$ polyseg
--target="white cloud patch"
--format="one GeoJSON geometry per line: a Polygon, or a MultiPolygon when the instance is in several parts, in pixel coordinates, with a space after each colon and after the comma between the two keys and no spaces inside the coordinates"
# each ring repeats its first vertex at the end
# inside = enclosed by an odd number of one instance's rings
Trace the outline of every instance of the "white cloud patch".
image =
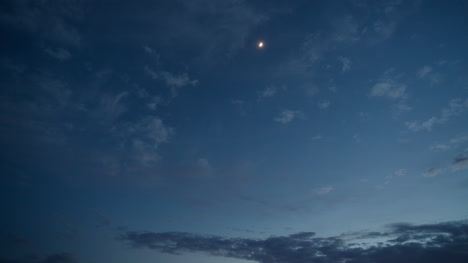
{"type": "Polygon", "coordinates": [[[273,119],[276,121],[283,124],[286,124],[292,121],[302,114],[300,111],[298,111],[286,109],[287,110],[283,110],[276,118],[273,119]]]}
{"type": "Polygon", "coordinates": [[[160,145],[167,142],[173,133],[173,129],[165,125],[161,119],[153,116],[149,116],[135,123],[126,124],[122,130],[122,137],[129,142],[130,150],[133,159],[139,163],[148,165],[159,160],[160,157],[157,152],[160,145]]]}
{"type": "Polygon", "coordinates": [[[461,99],[452,99],[449,103],[448,107],[442,110],[440,116],[434,116],[425,121],[414,121],[405,123],[408,129],[415,132],[426,130],[427,131],[431,131],[436,124],[444,124],[450,119],[455,116],[457,116],[464,112],[468,107],[468,98],[464,101],[461,99]]]}
{"type": "Polygon", "coordinates": [[[194,86],[198,84],[198,80],[192,79],[189,77],[188,73],[176,74],[166,71],[155,71],[149,67],[145,65],[144,70],[148,76],[149,75],[152,79],[159,79],[163,81],[171,90],[171,94],[173,98],[177,96],[178,94],[178,90],[183,87],[188,86],[194,86]]]}
{"type": "Polygon", "coordinates": [[[443,77],[442,74],[435,72],[434,73],[434,68],[428,65],[426,65],[422,67],[422,68],[418,70],[417,74],[418,78],[428,81],[431,84],[429,85],[434,85],[442,81],[443,77]]]}
{"type": "Polygon", "coordinates": [[[337,58],[342,64],[342,72],[345,72],[350,70],[351,68],[351,61],[350,59],[345,57],[340,56],[337,58]]]}
{"type": "Polygon", "coordinates": [[[457,136],[459,137],[452,138],[450,141],[451,144],[459,145],[464,143],[467,142],[468,142],[468,136],[457,136]]]}
{"type": "Polygon", "coordinates": [[[383,77],[373,85],[370,91],[370,97],[382,97],[392,101],[396,101],[396,103],[391,106],[391,111],[394,119],[403,113],[413,110],[407,103],[408,96],[407,91],[406,85],[399,81],[400,76],[396,75],[395,77],[392,73],[395,70],[391,69],[384,72],[383,77]]]}
{"type": "Polygon", "coordinates": [[[406,176],[407,174],[407,169],[403,168],[401,169],[397,170],[393,173],[397,176],[406,176]]]}
{"type": "Polygon", "coordinates": [[[329,108],[329,107],[331,104],[331,102],[329,101],[323,101],[317,104],[318,108],[323,110],[329,108]]]}
{"type": "Polygon", "coordinates": [[[383,80],[377,83],[373,86],[371,90],[370,95],[374,97],[385,97],[391,99],[402,99],[406,97],[406,86],[403,84],[398,83],[394,81],[387,79],[388,80],[383,80]]]}
{"type": "Polygon", "coordinates": [[[419,70],[418,70],[417,74],[419,78],[426,78],[432,71],[432,67],[427,65],[423,67],[419,70]]]}
{"type": "Polygon", "coordinates": [[[212,170],[212,167],[208,159],[204,158],[199,158],[197,161],[197,166],[199,170],[200,174],[205,175],[210,175],[212,170]]]}
{"type": "Polygon", "coordinates": [[[322,187],[313,189],[312,192],[313,194],[318,195],[325,195],[329,193],[335,189],[331,186],[324,186],[322,187]]]}
{"type": "Polygon", "coordinates": [[[312,136],[312,140],[315,140],[313,141],[318,140],[322,140],[324,137],[321,135],[317,135],[313,137],[312,136]]]}
{"type": "Polygon", "coordinates": [[[269,86],[262,90],[263,91],[258,92],[258,95],[259,99],[271,97],[275,96],[280,90],[284,90],[287,88],[284,86],[269,86]]]}
{"type": "Polygon", "coordinates": [[[445,151],[449,149],[450,149],[450,145],[444,144],[434,144],[434,145],[429,146],[430,150],[435,151],[445,151]]]}

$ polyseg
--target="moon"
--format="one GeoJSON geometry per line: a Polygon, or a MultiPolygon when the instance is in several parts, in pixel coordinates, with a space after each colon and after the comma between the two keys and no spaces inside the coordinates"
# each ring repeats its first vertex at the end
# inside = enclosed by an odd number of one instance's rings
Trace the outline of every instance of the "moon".
{"type": "Polygon", "coordinates": [[[264,47],[264,43],[265,42],[261,41],[259,42],[258,43],[258,48],[263,48],[264,47]]]}

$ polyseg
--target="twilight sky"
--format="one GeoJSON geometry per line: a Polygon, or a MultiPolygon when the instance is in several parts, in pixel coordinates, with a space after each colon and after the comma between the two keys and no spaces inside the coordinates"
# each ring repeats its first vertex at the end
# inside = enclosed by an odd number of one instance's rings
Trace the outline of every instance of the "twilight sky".
{"type": "Polygon", "coordinates": [[[9,0],[0,2],[0,252],[0,263],[154,263],[204,263],[397,262],[468,262],[468,2],[463,0],[381,1],[166,0],[144,1],[9,0]]]}

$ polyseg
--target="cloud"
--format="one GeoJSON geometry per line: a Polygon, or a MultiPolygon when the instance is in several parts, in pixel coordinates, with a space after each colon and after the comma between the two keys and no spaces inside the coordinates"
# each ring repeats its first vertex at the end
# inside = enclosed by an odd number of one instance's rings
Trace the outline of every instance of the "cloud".
{"type": "Polygon", "coordinates": [[[82,20],[83,16],[83,10],[79,1],[27,1],[12,1],[10,8],[5,9],[0,12],[0,21],[18,29],[34,34],[38,35],[43,39],[73,46],[80,46],[83,38],[74,25],[78,21],[82,20]]]}
{"type": "Polygon", "coordinates": [[[464,169],[468,169],[468,157],[463,156],[459,156],[458,158],[457,156],[451,165],[452,170],[455,171],[461,170],[464,169]]]}
{"type": "Polygon", "coordinates": [[[395,175],[398,176],[403,176],[407,175],[407,169],[401,168],[403,169],[400,169],[394,172],[395,175]]]}
{"type": "Polygon", "coordinates": [[[331,104],[331,102],[329,101],[323,101],[319,103],[318,104],[319,109],[323,109],[322,110],[329,108],[329,107],[331,104]]]}
{"type": "Polygon", "coordinates": [[[388,80],[383,80],[377,83],[373,86],[371,90],[370,95],[374,97],[385,97],[389,99],[399,99],[406,98],[406,86],[403,84],[398,83],[394,81],[387,79],[388,80]]]}
{"type": "Polygon", "coordinates": [[[101,121],[108,122],[112,122],[119,118],[121,115],[127,111],[127,107],[121,102],[128,96],[128,92],[125,91],[118,94],[107,94],[101,95],[100,103],[97,110],[96,115],[101,121]]]}
{"type": "Polygon", "coordinates": [[[432,85],[434,85],[442,81],[442,74],[434,72],[433,67],[427,65],[418,70],[417,74],[418,78],[426,80],[432,85]]]}
{"type": "Polygon", "coordinates": [[[153,49],[150,47],[146,45],[144,45],[143,48],[144,51],[149,54],[153,54],[155,53],[154,49],[153,49]]]}
{"type": "Polygon", "coordinates": [[[160,118],[153,116],[148,116],[136,122],[124,124],[121,128],[119,132],[124,141],[123,141],[127,146],[128,152],[133,160],[142,165],[149,165],[158,161],[160,157],[157,151],[159,147],[162,143],[167,143],[170,137],[174,132],[173,128],[167,126],[160,118]]]}
{"type": "Polygon", "coordinates": [[[445,151],[451,148],[450,147],[450,146],[446,144],[434,144],[434,145],[429,146],[430,150],[437,151],[445,151]]]}
{"type": "Polygon", "coordinates": [[[52,57],[61,61],[67,60],[68,59],[72,56],[70,52],[68,50],[61,48],[54,49],[50,48],[46,48],[44,49],[45,53],[46,53],[52,57]]]}
{"type": "Polygon", "coordinates": [[[424,178],[425,177],[434,177],[440,175],[443,171],[442,169],[436,168],[431,168],[427,170],[423,173],[424,178]]]}
{"type": "Polygon", "coordinates": [[[268,86],[263,90],[259,92],[258,91],[258,95],[259,99],[271,97],[275,96],[280,90],[284,90],[287,88],[284,86],[268,86]]]}
{"type": "Polygon", "coordinates": [[[417,74],[419,78],[426,78],[429,74],[430,73],[432,72],[432,68],[433,67],[425,65],[427,66],[425,66],[418,71],[417,74]]]}
{"type": "Polygon", "coordinates": [[[289,110],[287,109],[285,110],[284,110],[275,118],[273,119],[276,121],[283,124],[286,124],[292,121],[302,114],[300,111],[289,110]]]}
{"type": "Polygon", "coordinates": [[[449,103],[448,107],[442,110],[440,116],[434,116],[425,121],[414,121],[405,123],[408,129],[415,132],[422,131],[422,130],[431,131],[436,124],[443,124],[453,117],[459,115],[465,111],[468,107],[468,98],[464,101],[461,99],[452,99],[449,103]]]}
{"type": "Polygon", "coordinates": [[[329,193],[335,189],[331,186],[323,186],[325,187],[316,188],[311,191],[316,195],[324,195],[329,193]]]}
{"type": "Polygon", "coordinates": [[[394,75],[394,71],[395,70],[391,69],[384,72],[383,76],[373,85],[370,91],[370,97],[381,97],[386,98],[392,101],[398,101],[390,107],[391,109],[393,117],[396,118],[403,113],[410,111],[412,109],[407,103],[408,96],[406,90],[406,85],[399,82],[400,75],[394,75]]]}
{"type": "Polygon", "coordinates": [[[452,138],[450,141],[451,144],[459,145],[464,143],[467,142],[468,142],[468,136],[457,136],[459,137],[452,138]]]}
{"type": "Polygon", "coordinates": [[[17,260],[12,260],[0,258],[0,263],[76,263],[78,262],[76,258],[73,254],[69,253],[57,253],[59,254],[54,254],[50,255],[45,258],[40,260],[36,259],[36,260],[27,259],[21,260],[23,259],[17,260]]]}
{"type": "Polygon", "coordinates": [[[383,232],[363,232],[344,234],[332,237],[316,237],[314,232],[303,232],[285,236],[274,236],[263,239],[243,238],[234,238],[178,232],[127,232],[119,238],[128,243],[135,249],[145,248],[171,254],[178,254],[190,252],[203,252],[211,255],[255,261],[261,263],[280,263],[284,262],[293,263],[315,262],[326,263],[340,262],[355,263],[388,262],[433,263],[445,262],[460,263],[467,261],[466,244],[468,240],[468,221],[456,221],[436,224],[414,225],[401,223],[387,226],[383,232]]]}
{"type": "Polygon", "coordinates": [[[320,135],[315,135],[317,136],[312,137],[312,140],[320,140],[324,138],[324,137],[320,135]]]}
{"type": "Polygon", "coordinates": [[[205,175],[210,175],[212,171],[212,166],[208,160],[209,159],[203,158],[199,158],[197,161],[197,167],[200,171],[200,174],[205,175]]]}
{"type": "Polygon", "coordinates": [[[351,63],[350,59],[345,57],[339,56],[338,59],[342,64],[342,72],[345,72],[350,70],[351,68],[351,63]]]}
{"type": "Polygon", "coordinates": [[[163,81],[171,90],[171,95],[174,99],[178,94],[178,90],[183,87],[188,86],[194,86],[198,84],[198,80],[192,79],[189,77],[188,73],[175,74],[167,71],[155,71],[149,67],[145,65],[144,70],[151,78],[155,80],[159,79],[163,81]]]}

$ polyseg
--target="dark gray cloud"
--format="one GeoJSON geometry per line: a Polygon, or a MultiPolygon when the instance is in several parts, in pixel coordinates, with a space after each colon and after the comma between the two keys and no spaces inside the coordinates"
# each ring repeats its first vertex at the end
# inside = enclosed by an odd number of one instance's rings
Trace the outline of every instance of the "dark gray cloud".
{"type": "Polygon", "coordinates": [[[78,262],[73,254],[69,253],[59,253],[57,254],[53,254],[48,256],[43,259],[24,259],[16,260],[4,259],[0,258],[0,263],[76,263],[78,262]]]}
{"type": "Polygon", "coordinates": [[[389,225],[384,232],[364,232],[349,234],[345,234],[335,237],[316,237],[314,232],[304,232],[286,236],[274,236],[264,239],[234,238],[178,232],[166,232],[162,233],[146,232],[128,232],[121,237],[122,240],[129,242],[133,248],[147,248],[170,254],[178,254],[186,252],[203,252],[211,255],[250,260],[262,263],[273,263],[286,262],[290,263],[303,262],[316,262],[325,263],[332,262],[363,263],[378,262],[383,263],[390,262],[417,263],[448,262],[455,263],[468,261],[468,221],[456,221],[443,223],[422,225],[398,224],[389,225]]]}

